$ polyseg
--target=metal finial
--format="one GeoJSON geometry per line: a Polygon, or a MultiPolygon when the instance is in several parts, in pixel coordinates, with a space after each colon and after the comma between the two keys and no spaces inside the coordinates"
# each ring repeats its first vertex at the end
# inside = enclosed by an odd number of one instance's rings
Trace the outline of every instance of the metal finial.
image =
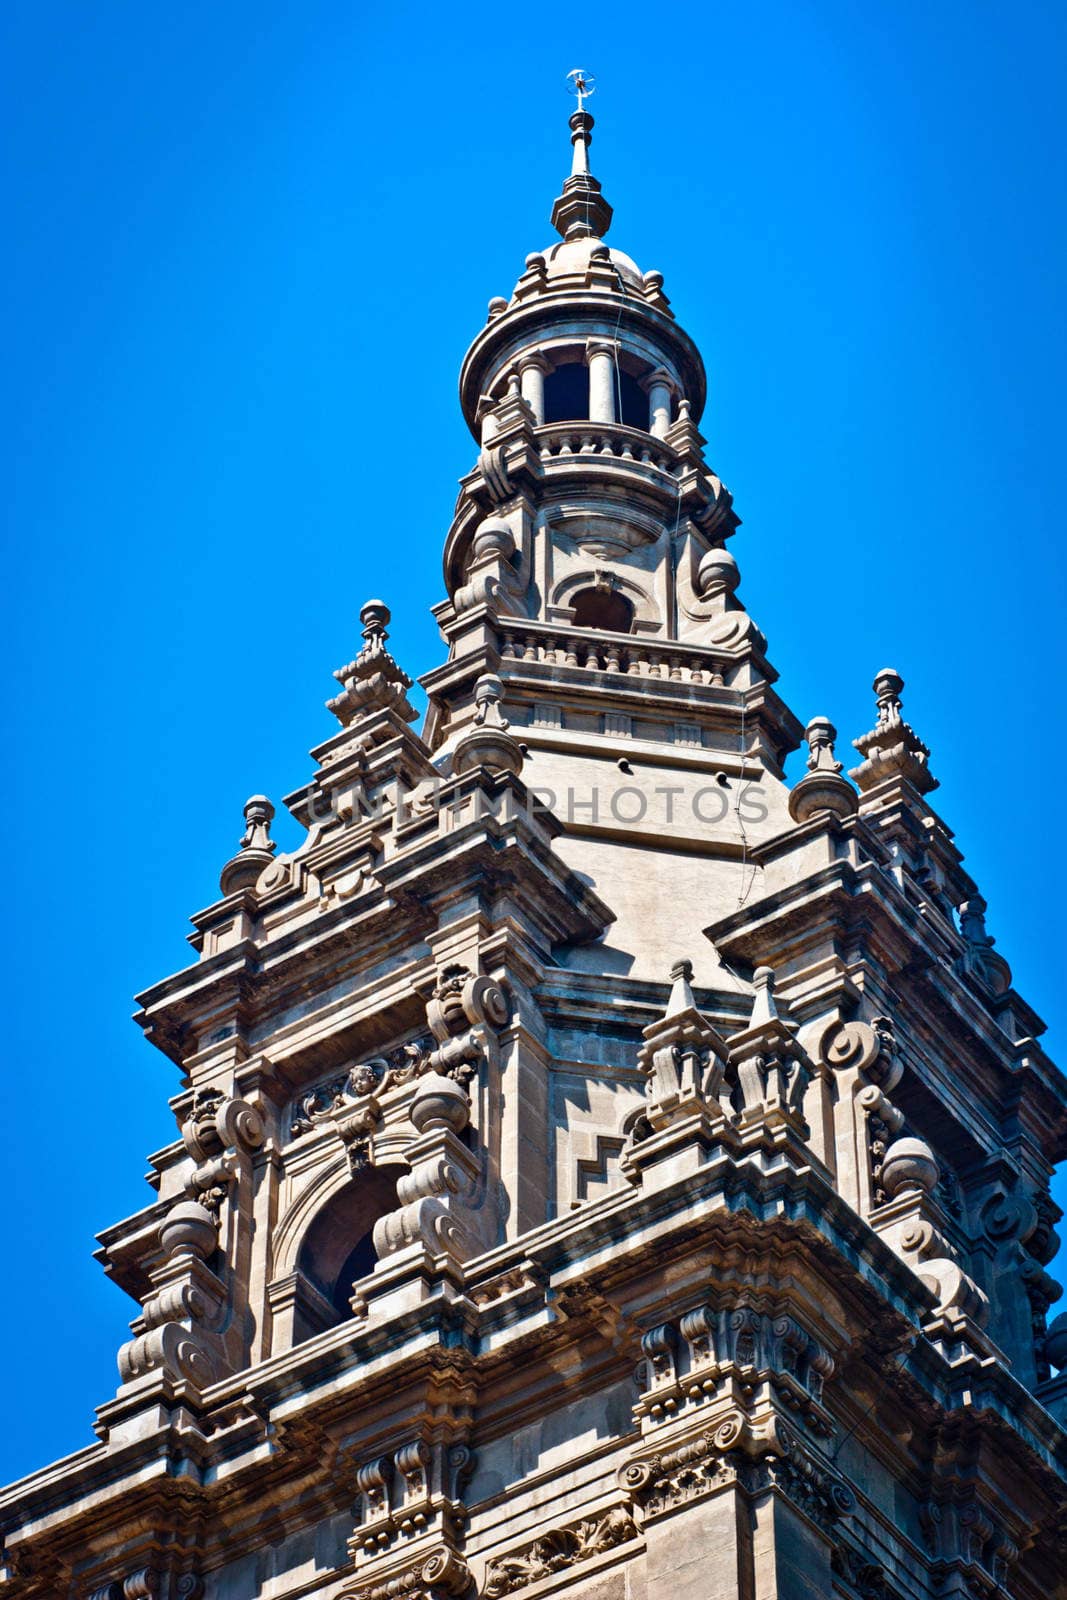
{"type": "Polygon", "coordinates": [[[578,68],[570,71],[567,75],[567,79],[570,90],[577,98],[579,111],[583,109],[585,99],[595,92],[595,77],[583,69],[578,68]]]}

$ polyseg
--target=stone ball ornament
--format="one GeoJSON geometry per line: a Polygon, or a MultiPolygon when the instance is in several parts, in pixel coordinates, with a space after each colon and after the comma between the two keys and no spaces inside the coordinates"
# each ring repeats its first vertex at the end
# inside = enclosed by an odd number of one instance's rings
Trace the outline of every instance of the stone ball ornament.
{"type": "Polygon", "coordinates": [[[1059,1371],[1067,1370],[1067,1311],[1061,1313],[1049,1324],[1044,1343],[1044,1354],[1050,1365],[1059,1371]]]}
{"type": "Polygon", "coordinates": [[[940,1176],[939,1166],[929,1146],[920,1139],[906,1136],[896,1140],[890,1145],[883,1159],[881,1181],[886,1193],[892,1198],[902,1193],[917,1190],[927,1194],[932,1193],[940,1176]]]}
{"type": "Polygon", "coordinates": [[[409,1114],[410,1120],[419,1134],[444,1128],[458,1134],[466,1128],[470,1117],[470,1100],[465,1091],[453,1080],[431,1071],[419,1079],[409,1114]]]}
{"type": "Polygon", "coordinates": [[[516,548],[514,535],[508,523],[501,518],[486,518],[478,527],[473,537],[471,545],[471,561],[475,564],[485,559],[493,557],[504,560],[510,559],[515,553],[516,548]]]}
{"type": "Polygon", "coordinates": [[[723,592],[732,593],[737,589],[740,581],[740,575],[737,563],[733,556],[725,549],[711,549],[704,554],[699,563],[697,571],[697,584],[701,597],[723,592]]]}
{"type": "Polygon", "coordinates": [[[159,1240],[165,1255],[170,1259],[181,1253],[189,1253],[205,1261],[217,1248],[218,1238],[216,1223],[206,1208],[197,1201],[185,1200],[173,1206],[159,1226],[159,1240]]]}

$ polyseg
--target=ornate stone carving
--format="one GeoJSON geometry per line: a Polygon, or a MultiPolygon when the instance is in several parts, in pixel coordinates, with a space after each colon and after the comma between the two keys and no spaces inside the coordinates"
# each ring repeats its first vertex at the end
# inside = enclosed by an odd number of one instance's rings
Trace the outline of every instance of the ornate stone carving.
{"type": "Polygon", "coordinates": [[[274,806],[265,795],[254,795],[245,803],[244,810],[246,829],[240,841],[238,853],[223,868],[220,877],[220,889],[225,896],[241,889],[253,887],[263,870],[271,861],[278,845],[270,838],[270,828],[275,812],[274,806]]]}
{"type": "Polygon", "coordinates": [[[349,1600],[370,1600],[373,1595],[394,1600],[437,1600],[441,1595],[460,1596],[471,1586],[471,1575],[458,1550],[467,1517],[462,1495],[474,1467],[474,1455],[464,1441],[454,1437],[449,1440],[412,1439],[390,1452],[360,1465],[356,1475],[359,1521],[349,1542],[349,1554],[360,1570],[357,1580],[341,1592],[349,1600]]]}
{"type": "Polygon", "coordinates": [[[643,1451],[620,1469],[617,1482],[641,1509],[644,1523],[673,1512],[692,1501],[712,1494],[733,1481],[752,1497],[777,1487],[809,1517],[827,1530],[855,1509],[855,1495],[837,1472],[772,1413],[764,1412],[756,1419],[736,1411],[653,1452],[643,1451]]]}
{"type": "Polygon", "coordinates": [[[334,672],[334,676],[343,687],[342,693],[327,702],[327,708],[348,728],[360,715],[389,709],[406,722],[415,721],[418,715],[405,696],[413,681],[401,668],[385,648],[390,611],[380,600],[371,600],[361,608],[360,619],[363,624],[364,646],[353,661],[334,672]]]}
{"type": "Polygon", "coordinates": [[[90,1591],[82,1591],[88,1600],[168,1600],[172,1596],[177,1600],[199,1600],[204,1591],[204,1580],[198,1573],[188,1572],[171,1578],[168,1584],[166,1575],[153,1567],[143,1567],[132,1572],[124,1578],[111,1581],[90,1591]]]}
{"type": "Polygon", "coordinates": [[[840,775],[843,764],[835,759],[835,742],[838,732],[827,718],[817,717],[808,723],[806,734],[809,750],[806,776],[789,792],[788,811],[795,822],[802,823],[821,812],[842,818],[854,814],[858,805],[857,795],[851,785],[840,775]]]}
{"type": "Polygon", "coordinates": [[[500,710],[503,696],[503,684],[495,674],[482,674],[475,686],[475,714],[472,726],[462,734],[453,755],[453,770],[460,775],[482,768],[492,772],[521,773],[524,758],[521,747],[508,731],[509,723],[500,710]]]}
{"type": "Polygon", "coordinates": [[[635,1416],[649,1432],[678,1417],[690,1417],[696,1410],[736,1391],[735,1386],[765,1385],[795,1421],[801,1422],[818,1436],[828,1437],[834,1429],[823,1403],[823,1387],[836,1368],[832,1355],[789,1313],[742,1302],[716,1307],[705,1303],[687,1312],[676,1327],[668,1323],[647,1331],[641,1341],[645,1362],[635,1416]]]}
{"type": "MultiPolygon", "coordinates": [[[[332,1118],[343,1138],[350,1120],[341,1114],[360,1102],[368,1125],[359,1129],[351,1123],[352,1132],[369,1133],[379,1114],[379,1098],[393,1088],[403,1086],[428,1073],[437,1072],[465,1086],[473,1076],[483,1053],[481,1039],[468,1031],[453,1038],[445,1033],[441,1045],[435,1049],[433,1037],[406,1044],[384,1055],[368,1058],[344,1072],[318,1083],[296,1098],[289,1126],[292,1139],[301,1137],[332,1118]]],[[[460,970],[476,986],[474,993],[485,997],[484,1017],[507,1017],[506,1003],[499,988],[486,979],[472,979],[466,968],[460,970]]]]}
{"type": "Polygon", "coordinates": [[[715,1430],[708,1430],[686,1440],[673,1448],[629,1462],[619,1470],[618,1484],[642,1509],[645,1521],[663,1515],[736,1479],[736,1462],[726,1460],[726,1454],[741,1437],[742,1424],[739,1418],[729,1418],[715,1430]]]}
{"type": "Polygon", "coordinates": [[[300,1138],[328,1118],[345,1111],[354,1102],[369,1100],[368,1112],[377,1111],[377,1096],[396,1086],[411,1082],[422,1070],[427,1070],[431,1041],[426,1039],[415,1043],[407,1043],[386,1054],[369,1058],[303,1092],[294,1103],[290,1126],[290,1137],[300,1138]]]}
{"type": "Polygon", "coordinates": [[[932,1222],[918,1217],[908,1223],[899,1234],[899,1247],[904,1258],[937,1297],[939,1312],[950,1311],[973,1319],[980,1327],[988,1318],[988,1301],[984,1293],[962,1268],[944,1237],[932,1222]]]}
{"type": "Polygon", "coordinates": [[[928,767],[930,751],[902,717],[900,693],[905,683],[894,669],[888,668],[878,672],[873,685],[877,700],[877,718],[875,728],[852,742],[865,760],[848,774],[855,782],[863,795],[886,779],[897,777],[905,779],[922,795],[939,786],[928,767]]]}
{"type": "Polygon", "coordinates": [[[561,1527],[553,1528],[502,1556],[495,1557],[488,1562],[480,1593],[488,1600],[510,1593],[637,1538],[638,1532],[632,1517],[624,1507],[618,1506],[561,1527]]]}
{"type": "Polygon", "coordinates": [[[152,1289],[131,1327],[135,1337],[120,1348],[117,1359],[124,1384],[157,1370],[200,1389],[220,1376],[227,1366],[219,1333],[226,1302],[226,1287],[208,1263],[217,1248],[222,1205],[233,1186],[241,1161],[264,1142],[265,1128],[261,1114],[247,1102],[212,1089],[198,1090],[181,1129],[183,1144],[195,1164],[185,1182],[186,1199],[174,1202],[159,1225],[159,1241],[165,1260],[151,1272],[152,1289]]]}
{"type": "Polygon", "coordinates": [[[461,1261],[476,1253],[480,1242],[470,1226],[468,1213],[478,1187],[482,1164],[459,1138],[469,1120],[469,1097],[456,1081],[431,1072],[420,1077],[409,1114],[418,1136],[405,1152],[412,1170],[400,1176],[397,1185],[399,1208],[376,1221],[374,1228],[374,1245],[380,1259],[419,1241],[431,1254],[446,1253],[461,1261]]]}
{"type": "Polygon", "coordinates": [[[136,1337],[120,1348],[117,1358],[121,1377],[126,1384],[156,1369],[201,1388],[219,1376],[220,1347],[212,1331],[226,1300],[222,1283],[205,1263],[217,1244],[216,1222],[209,1212],[196,1202],[181,1202],[173,1208],[160,1226],[160,1241],[168,1260],[152,1273],[153,1292],[144,1300],[140,1315],[130,1326],[136,1337]]]}
{"type": "Polygon", "coordinates": [[[987,998],[995,1000],[1005,995],[1011,987],[1012,977],[1011,968],[1005,959],[994,951],[995,940],[986,931],[985,916],[988,903],[979,895],[975,894],[959,906],[960,932],[966,946],[958,964],[963,976],[987,998]]]}
{"type": "Polygon", "coordinates": [[[464,584],[453,593],[453,604],[458,615],[484,605],[492,607],[496,612],[513,612],[523,589],[523,580],[513,563],[516,552],[515,537],[508,523],[501,518],[489,516],[479,524],[472,539],[464,584]]]}
{"type": "Polygon", "coordinates": [[[856,1596],[858,1600],[896,1600],[896,1591],[889,1586],[884,1568],[862,1552],[839,1540],[835,1545],[831,1554],[831,1568],[836,1578],[843,1581],[856,1596]]]}
{"type": "Polygon", "coordinates": [[[506,998],[499,986],[492,979],[474,974],[462,964],[454,963],[442,969],[431,999],[427,1006],[427,1020],[436,1041],[441,1044],[473,1027],[484,1026],[495,1032],[504,1026],[510,1014],[506,998]]]}
{"type": "Polygon", "coordinates": [[[868,1084],[859,1089],[854,1097],[857,1111],[865,1121],[867,1150],[872,1189],[872,1198],[875,1206],[884,1203],[888,1196],[883,1180],[883,1166],[886,1154],[894,1137],[901,1132],[904,1125],[904,1116],[892,1103],[881,1088],[874,1084],[868,1084]]]}
{"type": "Polygon", "coordinates": [[[236,1153],[255,1151],[263,1144],[266,1134],[265,1124],[259,1111],[243,1100],[227,1096],[215,1089],[204,1089],[196,1092],[190,1112],[181,1129],[182,1140],[189,1154],[197,1164],[186,1181],[186,1192],[208,1210],[216,1221],[236,1174],[237,1166],[236,1153]]]}
{"type": "Polygon", "coordinates": [[[774,972],[768,967],[758,967],[753,975],[754,999],[749,1026],[729,1039],[729,1058],[735,1072],[741,1105],[737,1124],[742,1134],[751,1129],[774,1140],[779,1134],[803,1144],[809,1133],[803,1117],[803,1096],[811,1075],[812,1063],[797,1040],[795,1027],[780,1017],[774,997],[774,972]]]}
{"type": "Polygon", "coordinates": [[[112,1581],[90,1592],[87,1600],[158,1600],[161,1595],[161,1575],[153,1568],[145,1567],[131,1573],[123,1579],[112,1581]]]}
{"type": "Polygon", "coordinates": [[[473,1580],[469,1567],[463,1559],[450,1550],[440,1549],[413,1564],[387,1576],[350,1585],[339,1591],[338,1600],[440,1600],[444,1595],[457,1600],[471,1589],[473,1580]]]}
{"type": "Polygon", "coordinates": [[[797,1508],[826,1533],[831,1533],[840,1521],[855,1511],[855,1495],[843,1479],[812,1452],[804,1448],[796,1436],[782,1429],[778,1454],[765,1454],[758,1460],[745,1463],[740,1474],[742,1484],[750,1494],[759,1493],[773,1486],[781,1490],[797,1508]]]}
{"type": "Polygon", "coordinates": [[[953,1574],[965,1593],[982,1600],[1004,1591],[1010,1568],[1019,1557],[1018,1545],[978,1498],[958,1485],[960,1493],[932,1499],[919,1507],[919,1517],[927,1547],[932,1559],[932,1569],[941,1587],[948,1588],[953,1574]]]}
{"type": "Polygon", "coordinates": [[[481,427],[481,443],[476,476],[465,480],[465,486],[476,501],[493,508],[505,507],[525,485],[535,484],[542,478],[544,470],[538,445],[533,411],[521,394],[519,376],[516,372],[511,376],[505,396],[498,401],[484,395],[478,406],[478,417],[481,427]]]}

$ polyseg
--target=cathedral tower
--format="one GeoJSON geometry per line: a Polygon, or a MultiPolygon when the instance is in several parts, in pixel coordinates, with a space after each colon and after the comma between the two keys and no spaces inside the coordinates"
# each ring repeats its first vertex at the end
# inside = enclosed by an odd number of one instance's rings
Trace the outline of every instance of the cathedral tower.
{"type": "Polygon", "coordinates": [[[1061,1291],[1046,1270],[1058,1244],[1048,1180],[1067,1149],[1067,1083],[1036,1042],[1042,1030],[986,930],[984,902],[934,804],[930,752],[904,718],[898,673],[878,672],[872,721],[847,776],[826,717],[799,722],[778,694],[765,640],[740,598],[732,498],[704,455],[705,368],[654,273],[605,241],[613,215],[588,160],[593,127],[580,78],[571,170],[551,211],[558,241],[527,258],[510,299],[496,299],[462,366],[459,397],[478,450],[445,541],[440,627],[448,658],[422,679],[430,707],[420,735],[380,600],[366,603],[359,653],[336,673],[335,732],[314,750],[311,778],[284,802],[306,832],[298,850],[277,851],[271,801],[254,796],[217,900],[193,917],[196,962],[141,995],[140,1025],[176,1068],[175,1139],[151,1158],[152,1202],[100,1236],[100,1263],[136,1304],[116,1394],[97,1411],[98,1442],[5,1491],[0,1600],[468,1600],[565,1594],[575,1600],[895,1600],[1063,1594],[1067,1527],[1067,1317],[1047,1318],[1061,1291]],[[783,762],[805,741],[806,774],[791,788],[783,762]]]}

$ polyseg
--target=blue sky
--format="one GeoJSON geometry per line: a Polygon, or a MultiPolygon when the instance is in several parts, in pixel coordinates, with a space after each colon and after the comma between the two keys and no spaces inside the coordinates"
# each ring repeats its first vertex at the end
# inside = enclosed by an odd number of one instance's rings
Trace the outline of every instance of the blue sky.
{"type": "Polygon", "coordinates": [[[455,398],[457,368],[493,294],[509,292],[527,252],[551,242],[547,215],[568,163],[566,69],[581,63],[599,76],[592,164],[617,212],[611,240],[666,276],[666,289],[709,367],[708,449],[745,522],[732,547],[790,703],[801,717],[830,714],[847,740],[871,726],[873,672],[889,662],[906,676],[905,712],[932,748],[941,808],[990,904],[989,927],[1062,1054],[1067,1013],[1061,964],[1064,852],[1044,853],[1062,825],[1064,312],[1067,11],[1052,2],[808,3],[530,8],[185,2],[181,7],[8,0],[0,15],[5,320],[0,424],[5,517],[3,806],[9,910],[3,924],[7,1049],[2,1252],[8,1301],[0,1352],[9,1380],[0,1480],[89,1442],[92,1408],[115,1392],[114,1354],[133,1309],[90,1260],[93,1232],[146,1203],[145,1155],[171,1139],[176,1073],[129,1022],[133,994],[188,960],[186,915],[212,900],[249,792],[288,793],[308,776],[307,749],[329,732],[330,671],[353,655],[361,601],[380,593],[394,608],[394,652],[415,673],[441,659],[429,606],[441,598],[440,551],[459,478],[474,456],[455,398]]]}

